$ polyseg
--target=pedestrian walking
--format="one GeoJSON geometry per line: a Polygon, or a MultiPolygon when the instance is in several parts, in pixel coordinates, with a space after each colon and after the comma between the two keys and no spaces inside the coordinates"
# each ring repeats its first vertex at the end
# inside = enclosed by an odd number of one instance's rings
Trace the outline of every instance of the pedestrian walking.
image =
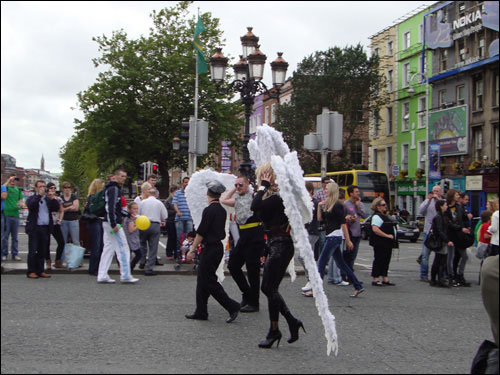
{"type": "Polygon", "coordinates": [[[148,217],[150,224],[149,228],[140,231],[141,257],[139,268],[143,270],[145,266],[145,276],[152,276],[156,275],[153,268],[157,260],[157,253],[161,232],[161,222],[167,218],[168,214],[164,204],[156,198],[157,194],[157,190],[154,188],[150,188],[145,195],[146,199],[143,199],[139,205],[139,215],[148,217]]]}
{"type": "MultiPolygon", "coordinates": [[[[51,233],[56,241],[57,245],[55,263],[55,268],[62,268],[62,262],[61,260],[64,249],[65,244],[61,229],[61,225],[64,213],[62,205],[62,199],[56,195],[57,188],[54,183],[51,182],[47,184],[47,197],[50,199],[56,199],[59,204],[59,210],[51,213],[52,217],[53,225],[51,233]]],[[[50,254],[50,233],[49,235],[46,256],[45,255],[46,263],[46,270],[50,271],[52,268],[52,264],[50,254]]]]}
{"type": "Polygon", "coordinates": [[[259,215],[252,211],[251,207],[253,199],[253,193],[249,191],[250,181],[246,176],[239,176],[235,181],[234,187],[225,194],[221,201],[222,204],[235,208],[236,221],[238,225],[239,240],[230,253],[228,264],[228,268],[234,280],[242,293],[241,312],[248,313],[259,311],[260,277],[260,259],[264,252],[265,245],[264,232],[259,215]],[[242,270],[244,263],[247,270],[247,279],[242,270]]]}
{"type": "Polygon", "coordinates": [[[266,256],[261,260],[265,261],[261,288],[268,300],[270,327],[265,339],[258,344],[259,348],[271,348],[276,340],[278,347],[282,336],[279,327],[279,314],[283,315],[288,323],[290,333],[289,344],[299,340],[299,329],[304,327],[303,322],[293,316],[279,291],[279,286],[290,262],[294,255],[293,241],[290,234],[290,227],[282,199],[279,194],[279,188],[275,181],[276,177],[270,163],[266,163],[257,168],[256,172],[259,188],[252,202],[251,210],[259,215],[263,223],[267,236],[266,256]]]}
{"type": "Polygon", "coordinates": [[[48,250],[47,248],[50,234],[53,227],[53,218],[51,213],[59,210],[59,204],[57,200],[47,197],[45,193],[46,189],[46,183],[42,180],[35,181],[35,194],[29,197],[27,201],[27,205],[29,212],[26,227],[26,231],[28,235],[28,249],[27,272],[27,278],[36,279],[40,277],[45,278],[50,278],[51,276],[45,272],[44,264],[45,256],[48,250]]]}
{"type": "Polygon", "coordinates": [[[387,205],[384,199],[379,197],[372,202],[372,209],[374,213],[371,220],[372,234],[370,237],[370,245],[373,246],[374,254],[374,258],[371,275],[373,279],[371,284],[374,286],[394,286],[395,284],[390,281],[388,277],[388,271],[392,255],[392,250],[397,242],[396,236],[397,234],[395,226],[388,216],[385,215],[387,209],[387,205]],[[378,280],[382,276],[382,281],[378,280]]]}
{"type": "Polygon", "coordinates": [[[193,222],[187,201],[185,195],[185,189],[187,188],[189,181],[189,177],[184,177],[182,181],[182,188],[175,192],[174,197],[172,202],[177,215],[175,221],[177,237],[176,252],[176,256],[180,262],[180,252],[181,240],[183,240],[186,234],[193,231],[193,222]]]}
{"type": "Polygon", "coordinates": [[[104,181],[98,178],[93,180],[89,186],[86,206],[84,212],[88,212],[89,216],[88,223],[88,227],[90,238],[90,253],[88,274],[96,276],[98,275],[99,265],[104,245],[103,240],[103,224],[105,213],[105,209],[100,209],[101,212],[96,211],[93,215],[90,211],[91,205],[95,211],[103,203],[98,200],[104,200],[103,192],[104,186],[104,181]],[[94,200],[94,205],[91,204],[94,200]]]}
{"type": "Polygon", "coordinates": [[[353,284],[355,290],[351,297],[356,297],[365,290],[362,285],[349,267],[344,262],[342,251],[342,242],[345,238],[347,248],[353,250],[353,245],[350,239],[347,227],[343,204],[339,200],[339,188],[337,183],[333,181],[327,185],[327,195],[326,200],[319,202],[318,219],[325,221],[326,236],[326,240],[318,260],[318,271],[322,279],[324,277],[326,264],[330,258],[333,258],[339,268],[347,275],[347,279],[353,284]],[[325,207],[324,212],[321,207],[325,207]]]}
{"type": "Polygon", "coordinates": [[[227,212],[220,204],[219,198],[225,190],[225,186],[216,180],[207,184],[207,197],[209,205],[203,211],[201,221],[196,233],[195,239],[187,256],[189,262],[193,259],[200,243],[203,245],[197,273],[196,300],[196,308],[193,314],[185,315],[186,319],[204,320],[208,320],[208,300],[211,295],[230,315],[225,322],[230,323],[234,321],[238,315],[240,308],[240,304],[228,296],[221,284],[217,281],[216,271],[223,257],[223,249],[222,240],[226,237],[225,228],[225,224],[227,216],[227,212]]]}
{"type": "Polygon", "coordinates": [[[20,215],[19,210],[24,207],[23,199],[23,195],[21,191],[17,186],[19,179],[16,175],[12,174],[9,177],[3,185],[7,190],[7,196],[4,202],[4,207],[5,225],[2,237],[2,258],[6,260],[9,253],[8,241],[10,235],[11,241],[11,252],[12,260],[16,261],[20,261],[22,260],[18,253],[18,239],[19,219],[20,215]]]}
{"type": "Polygon", "coordinates": [[[442,245],[441,249],[435,251],[435,255],[431,270],[431,275],[430,286],[450,287],[449,282],[446,278],[446,267],[448,248],[454,245],[449,236],[449,226],[448,219],[445,214],[448,207],[446,201],[442,200],[437,200],[435,203],[435,208],[436,214],[433,219],[431,227],[432,231],[441,241],[442,245]]]}
{"type": "Polygon", "coordinates": [[[103,224],[103,236],[104,244],[99,266],[97,280],[98,283],[114,283],[117,281],[110,278],[108,274],[109,268],[114,254],[116,254],[120,267],[120,280],[124,283],[135,283],[140,280],[132,277],[130,269],[130,252],[125,233],[122,227],[121,186],[125,182],[127,175],[125,171],[117,169],[110,181],[106,184],[105,189],[106,215],[103,224]]]}
{"type": "Polygon", "coordinates": [[[179,189],[177,185],[172,185],[170,189],[170,193],[169,197],[165,201],[165,206],[167,210],[168,216],[166,222],[167,237],[166,254],[168,260],[173,260],[175,252],[176,252],[177,236],[175,224],[176,212],[172,202],[173,202],[175,192],[179,189]]]}

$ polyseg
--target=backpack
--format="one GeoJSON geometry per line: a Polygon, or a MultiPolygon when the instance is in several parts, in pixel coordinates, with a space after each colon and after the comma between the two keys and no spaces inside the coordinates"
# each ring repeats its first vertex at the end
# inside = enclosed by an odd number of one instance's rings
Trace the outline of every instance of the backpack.
{"type": "Polygon", "coordinates": [[[90,202],[89,209],[90,213],[95,215],[99,217],[101,217],[105,216],[106,212],[105,211],[105,190],[103,189],[90,197],[90,202]]]}
{"type": "Polygon", "coordinates": [[[372,239],[373,235],[372,227],[371,223],[373,215],[370,216],[370,217],[366,219],[363,223],[366,236],[366,237],[369,241],[369,245],[373,247],[373,243],[372,239]]]}

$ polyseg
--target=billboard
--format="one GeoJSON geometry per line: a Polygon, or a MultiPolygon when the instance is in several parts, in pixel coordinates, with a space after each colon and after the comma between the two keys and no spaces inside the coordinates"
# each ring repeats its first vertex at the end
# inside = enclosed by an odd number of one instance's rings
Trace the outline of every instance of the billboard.
{"type": "Polygon", "coordinates": [[[429,178],[432,179],[437,179],[437,180],[441,179],[440,162],[440,145],[438,144],[430,144],[429,147],[429,178]]]}
{"type": "Polygon", "coordinates": [[[431,112],[429,115],[429,145],[438,144],[440,147],[440,152],[441,156],[468,154],[468,126],[467,105],[457,107],[431,112]]]}

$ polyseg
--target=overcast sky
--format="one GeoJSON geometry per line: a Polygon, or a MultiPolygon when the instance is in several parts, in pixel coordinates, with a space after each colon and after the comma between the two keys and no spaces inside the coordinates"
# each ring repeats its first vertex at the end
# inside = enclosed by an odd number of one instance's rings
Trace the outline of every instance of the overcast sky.
{"type": "MultiPolygon", "coordinates": [[[[74,118],[84,118],[77,108],[77,93],[86,89],[95,82],[98,71],[93,67],[92,58],[99,57],[97,43],[92,41],[92,37],[102,35],[111,36],[112,31],[122,29],[132,38],[147,35],[152,24],[149,14],[154,10],[173,5],[171,1],[67,2],[21,2],[1,1],[1,152],[15,157],[18,167],[39,168],[42,153],[45,159],[45,168],[53,173],[62,171],[59,153],[61,148],[74,133],[74,118]]],[[[203,1],[192,4],[190,10],[195,18],[199,7],[201,13],[209,12],[220,20],[226,43],[223,53],[235,57],[241,54],[240,36],[245,35],[247,26],[254,26],[253,32],[260,38],[261,49],[268,57],[268,64],[275,59],[277,51],[284,52],[283,56],[290,65],[286,76],[291,76],[297,65],[306,56],[329,47],[362,44],[368,50],[370,36],[393,24],[398,19],[424,4],[431,5],[434,1],[366,2],[362,1],[324,2],[273,2],[231,2],[203,1]]],[[[271,83],[271,70],[267,65],[264,80],[267,85],[271,83]]]]}

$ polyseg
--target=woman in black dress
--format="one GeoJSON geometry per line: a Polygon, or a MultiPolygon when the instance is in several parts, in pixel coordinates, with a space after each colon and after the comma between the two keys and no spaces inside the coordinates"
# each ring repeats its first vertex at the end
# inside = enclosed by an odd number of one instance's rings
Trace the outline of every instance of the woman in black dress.
{"type": "Polygon", "coordinates": [[[305,330],[302,322],[292,315],[278,289],[288,266],[294,255],[293,241],[290,235],[290,226],[285,211],[282,199],[279,195],[279,189],[275,182],[275,175],[270,163],[266,163],[257,169],[256,174],[260,187],[253,200],[251,210],[259,214],[262,220],[268,238],[266,256],[261,289],[268,299],[268,304],[270,319],[270,328],[265,340],[259,343],[259,348],[271,348],[276,340],[278,347],[282,336],[278,326],[278,321],[280,312],[285,318],[289,326],[291,336],[287,342],[292,343],[298,340],[299,336],[298,332],[300,327],[305,330]]]}

